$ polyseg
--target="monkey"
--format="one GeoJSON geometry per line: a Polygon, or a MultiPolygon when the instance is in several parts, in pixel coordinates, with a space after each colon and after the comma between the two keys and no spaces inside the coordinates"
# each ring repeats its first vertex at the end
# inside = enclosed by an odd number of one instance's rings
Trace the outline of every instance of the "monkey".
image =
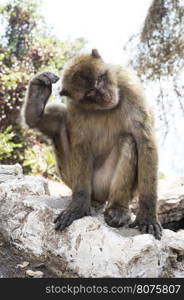
{"type": "Polygon", "coordinates": [[[162,229],[157,216],[157,208],[158,154],[155,135],[153,115],[147,103],[143,88],[138,77],[125,67],[106,64],[96,48],[89,54],[81,54],[72,58],[65,66],[61,80],[60,96],[66,96],[66,104],[47,103],[52,91],[52,84],[59,80],[58,76],[50,72],[45,72],[38,74],[30,80],[24,105],[23,112],[25,122],[29,127],[40,131],[52,141],[56,161],[57,169],[62,180],[72,191],[72,199],[67,208],[62,211],[54,221],[56,230],[62,231],[75,220],[91,214],[91,201],[95,200],[105,204],[104,217],[106,223],[110,226],[118,228],[127,224],[131,227],[136,227],[143,233],[150,233],[157,239],[161,239],[162,229]],[[139,208],[135,219],[132,223],[129,206],[136,192],[139,199],[139,208]]]}

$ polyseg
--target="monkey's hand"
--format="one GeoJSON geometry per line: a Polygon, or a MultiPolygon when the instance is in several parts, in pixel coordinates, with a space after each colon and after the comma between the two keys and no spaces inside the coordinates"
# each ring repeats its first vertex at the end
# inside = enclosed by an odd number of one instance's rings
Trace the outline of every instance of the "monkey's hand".
{"type": "Polygon", "coordinates": [[[82,218],[82,217],[91,215],[90,208],[88,209],[81,209],[81,207],[70,208],[70,207],[67,209],[62,211],[57,217],[54,221],[55,225],[55,229],[58,230],[62,231],[63,230],[71,224],[74,220],[82,218]]]}
{"type": "Polygon", "coordinates": [[[27,124],[31,127],[34,127],[39,121],[41,117],[44,110],[46,104],[52,92],[52,84],[57,82],[60,78],[54,74],[50,72],[44,72],[40,74],[39,74],[32,78],[29,84],[28,90],[27,101],[25,109],[25,116],[27,124]]]}
{"type": "Polygon", "coordinates": [[[59,79],[59,77],[51,72],[43,72],[39,74],[38,74],[34,77],[32,78],[30,82],[34,84],[43,85],[50,87],[51,84],[56,83],[59,79]]]}
{"type": "Polygon", "coordinates": [[[118,206],[112,206],[108,208],[107,207],[104,213],[104,218],[107,224],[112,227],[116,227],[117,228],[129,223],[130,219],[130,213],[129,209],[124,207],[118,206]]]}
{"type": "Polygon", "coordinates": [[[162,235],[162,228],[160,224],[157,220],[153,220],[152,222],[151,218],[147,217],[145,217],[137,215],[137,216],[134,222],[129,225],[130,228],[138,227],[138,228],[143,234],[148,233],[153,235],[156,239],[160,240],[162,235]]]}

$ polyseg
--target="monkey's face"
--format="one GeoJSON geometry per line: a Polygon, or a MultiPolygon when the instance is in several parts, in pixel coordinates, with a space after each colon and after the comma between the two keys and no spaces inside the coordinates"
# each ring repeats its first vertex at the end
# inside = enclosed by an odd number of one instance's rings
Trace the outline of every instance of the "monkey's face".
{"type": "Polygon", "coordinates": [[[115,107],[118,103],[119,99],[116,76],[115,72],[109,66],[104,63],[96,50],[93,50],[91,55],[81,55],[71,60],[68,65],[64,72],[62,85],[63,87],[60,95],[68,96],[73,103],[85,109],[90,110],[98,110],[111,109],[115,107]]]}

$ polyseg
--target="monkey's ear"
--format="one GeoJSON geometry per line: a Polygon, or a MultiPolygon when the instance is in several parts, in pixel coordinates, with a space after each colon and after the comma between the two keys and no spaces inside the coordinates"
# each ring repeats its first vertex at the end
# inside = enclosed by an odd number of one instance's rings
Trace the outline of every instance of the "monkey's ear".
{"type": "Polygon", "coordinates": [[[69,94],[67,90],[63,88],[59,93],[60,96],[69,96],[69,94]]]}
{"type": "Polygon", "coordinates": [[[97,49],[92,49],[91,56],[95,58],[101,58],[101,57],[97,49]]]}

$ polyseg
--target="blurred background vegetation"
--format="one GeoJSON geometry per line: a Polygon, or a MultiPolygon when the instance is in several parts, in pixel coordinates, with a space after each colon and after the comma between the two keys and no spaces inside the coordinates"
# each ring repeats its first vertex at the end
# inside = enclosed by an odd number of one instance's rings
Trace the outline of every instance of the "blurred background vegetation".
{"type": "MultiPolygon", "coordinates": [[[[30,130],[22,130],[20,124],[20,111],[25,94],[28,82],[33,75],[47,69],[60,75],[64,64],[67,60],[80,52],[85,47],[86,43],[82,38],[72,41],[61,41],[53,34],[40,13],[40,1],[32,0],[7,0],[5,5],[0,6],[0,122],[0,164],[9,164],[20,163],[23,167],[25,173],[40,174],[57,180],[50,143],[42,137],[30,130]]],[[[133,67],[141,79],[150,98],[154,98],[152,102],[155,106],[157,126],[160,136],[160,141],[164,141],[169,132],[179,125],[178,135],[183,129],[181,123],[184,113],[184,0],[153,0],[142,28],[140,32],[132,36],[122,50],[122,57],[126,57],[127,65],[133,67]]],[[[175,132],[168,143],[172,146],[174,139],[175,132]]],[[[178,166],[184,169],[184,165],[179,161],[178,166]]],[[[180,154],[184,154],[183,149],[180,154]]]]}
{"type": "Polygon", "coordinates": [[[12,0],[0,7],[0,25],[3,30],[0,31],[0,164],[9,164],[20,163],[23,167],[25,173],[39,174],[56,179],[57,177],[54,165],[54,159],[51,152],[51,148],[48,142],[44,143],[43,137],[37,135],[31,130],[22,130],[20,123],[20,111],[25,95],[28,82],[33,75],[44,70],[51,70],[57,74],[60,74],[65,62],[78,53],[85,44],[84,40],[80,39],[73,41],[68,41],[62,42],[55,37],[47,26],[43,18],[39,13],[40,1],[32,0],[12,0]]]}
{"type": "Polygon", "coordinates": [[[124,53],[128,66],[132,66],[142,80],[148,100],[153,106],[155,114],[157,138],[159,147],[160,171],[164,170],[165,176],[183,176],[184,172],[184,106],[184,0],[153,0],[143,24],[141,31],[131,36],[124,48],[124,53]]]}
{"type": "Polygon", "coordinates": [[[124,48],[124,53],[127,57],[128,64],[136,70],[138,75],[142,80],[144,85],[148,92],[149,99],[154,90],[154,98],[153,103],[155,102],[158,120],[157,125],[159,126],[158,130],[162,135],[162,139],[164,140],[169,131],[170,127],[177,126],[175,122],[181,114],[182,119],[184,115],[184,0],[153,0],[150,7],[141,32],[131,36],[128,42],[124,48]]]}

